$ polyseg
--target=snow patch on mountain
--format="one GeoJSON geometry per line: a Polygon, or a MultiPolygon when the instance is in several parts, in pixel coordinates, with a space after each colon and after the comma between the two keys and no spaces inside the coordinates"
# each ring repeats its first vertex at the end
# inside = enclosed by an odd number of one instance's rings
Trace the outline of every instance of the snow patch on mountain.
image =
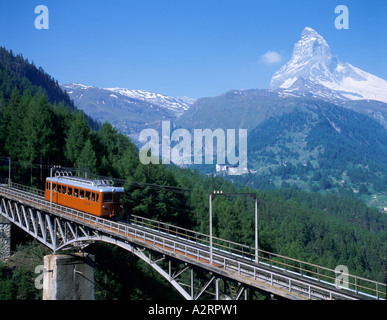
{"type": "Polygon", "coordinates": [[[77,83],[69,83],[71,84],[62,85],[62,86],[67,89],[65,90],[70,89],[81,89],[85,90],[88,89],[93,88],[93,86],[89,86],[77,83]]]}
{"type": "Polygon", "coordinates": [[[115,87],[113,88],[100,88],[92,86],[89,86],[77,83],[67,84],[61,85],[67,92],[74,99],[79,101],[82,97],[83,94],[75,95],[75,91],[79,92],[80,91],[91,89],[98,89],[101,91],[106,91],[110,94],[107,96],[118,99],[121,98],[127,103],[133,103],[132,99],[141,101],[146,102],[149,107],[153,108],[154,106],[164,108],[172,111],[178,115],[183,113],[188,110],[191,105],[195,102],[195,99],[190,98],[186,97],[174,97],[144,90],[135,90],[124,88],[115,87]],[[129,100],[126,98],[130,98],[129,100]]]}
{"type": "Polygon", "coordinates": [[[297,77],[293,77],[293,78],[286,79],[280,87],[281,88],[288,88],[292,86],[297,79],[297,77]]]}
{"type": "Polygon", "coordinates": [[[182,98],[178,97],[176,98],[158,93],[151,92],[144,90],[135,90],[124,88],[120,88],[116,87],[114,88],[104,88],[104,90],[108,90],[122,95],[130,98],[137,99],[166,108],[170,110],[179,111],[183,112],[189,109],[190,105],[196,100],[185,97],[182,98]]]}

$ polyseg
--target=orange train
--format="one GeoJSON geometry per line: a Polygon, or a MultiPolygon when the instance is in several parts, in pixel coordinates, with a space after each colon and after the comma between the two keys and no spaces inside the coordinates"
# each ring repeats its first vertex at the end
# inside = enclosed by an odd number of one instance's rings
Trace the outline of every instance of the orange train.
{"type": "Polygon", "coordinates": [[[122,203],[124,192],[124,188],[114,186],[106,180],[92,180],[83,178],[68,176],[56,176],[46,178],[45,193],[45,200],[77,210],[81,211],[100,217],[108,218],[118,216],[122,214],[122,203]]]}

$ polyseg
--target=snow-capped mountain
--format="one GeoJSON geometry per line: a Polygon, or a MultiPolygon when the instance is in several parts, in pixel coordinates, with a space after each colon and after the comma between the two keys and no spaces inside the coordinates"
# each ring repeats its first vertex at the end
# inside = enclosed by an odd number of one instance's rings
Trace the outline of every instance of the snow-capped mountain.
{"type": "Polygon", "coordinates": [[[328,100],[342,101],[367,99],[387,102],[387,81],[373,75],[357,68],[346,62],[339,61],[336,56],[332,55],[330,47],[323,37],[311,28],[307,27],[302,31],[301,38],[295,45],[291,59],[281,68],[275,73],[270,82],[270,88],[275,89],[282,89],[284,93],[292,94],[292,93],[319,97],[328,100]]]}
{"type": "MultiPolygon", "coordinates": [[[[70,96],[74,95],[74,91],[85,90],[93,88],[103,90],[107,90],[113,92],[108,96],[118,99],[120,96],[143,101],[148,103],[152,106],[155,107],[155,106],[168,109],[177,113],[180,114],[189,109],[190,105],[194,103],[195,99],[190,98],[186,97],[173,97],[165,95],[144,90],[135,90],[124,88],[100,88],[79,84],[72,83],[68,84],[62,85],[63,88],[67,90],[67,92],[70,96]]],[[[78,100],[83,97],[79,94],[78,100]]]]}
{"type": "Polygon", "coordinates": [[[131,98],[136,99],[142,100],[152,104],[172,110],[181,113],[189,109],[189,107],[195,100],[190,98],[184,97],[178,97],[176,98],[158,93],[151,92],[143,90],[134,90],[123,88],[105,88],[105,89],[131,98]]]}
{"type": "Polygon", "coordinates": [[[133,90],[122,88],[101,88],[80,84],[73,83],[61,85],[62,89],[66,91],[77,107],[96,120],[102,122],[108,121],[121,132],[130,136],[133,142],[137,142],[139,133],[146,128],[150,128],[159,129],[162,120],[168,120],[173,122],[185,112],[188,110],[195,100],[187,97],[180,97],[176,98],[158,93],[155,93],[143,90],[133,90]]]}

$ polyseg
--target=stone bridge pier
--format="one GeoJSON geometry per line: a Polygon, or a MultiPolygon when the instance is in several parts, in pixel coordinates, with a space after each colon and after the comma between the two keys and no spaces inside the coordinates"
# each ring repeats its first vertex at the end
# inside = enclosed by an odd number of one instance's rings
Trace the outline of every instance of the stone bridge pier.
{"type": "Polygon", "coordinates": [[[3,261],[9,259],[11,255],[11,222],[7,219],[1,216],[0,217],[0,261],[3,261]]]}
{"type": "Polygon", "coordinates": [[[94,300],[95,291],[94,278],[94,256],[86,253],[75,253],[63,255],[57,254],[52,254],[44,257],[43,295],[43,300],[94,300]]]}

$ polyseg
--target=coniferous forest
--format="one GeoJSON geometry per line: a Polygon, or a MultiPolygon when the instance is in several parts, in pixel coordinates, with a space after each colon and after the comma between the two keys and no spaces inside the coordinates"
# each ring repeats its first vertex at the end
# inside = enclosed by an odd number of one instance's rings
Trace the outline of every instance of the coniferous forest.
{"type": "MultiPolygon", "coordinates": [[[[355,199],[344,195],[325,195],[288,189],[260,190],[239,186],[221,178],[203,176],[198,171],[169,166],[140,163],[136,146],[126,137],[108,123],[101,124],[88,117],[76,108],[66,93],[61,90],[57,81],[23,57],[0,47],[0,156],[10,157],[16,164],[12,177],[15,182],[41,187],[42,182],[39,177],[39,166],[61,165],[66,167],[83,168],[94,174],[125,180],[125,215],[134,214],[166,222],[205,233],[209,231],[209,194],[215,190],[232,193],[243,192],[256,193],[258,197],[258,225],[260,249],[291,257],[333,269],[338,265],[347,265],[349,273],[386,283],[386,234],[387,216],[355,199]]],[[[180,299],[179,295],[149,267],[130,254],[113,246],[95,243],[84,250],[96,255],[96,299],[180,299]]],[[[48,251],[16,230],[21,243],[14,250],[14,264],[0,263],[0,299],[39,299],[41,294],[35,290],[33,269],[48,251]],[[26,261],[26,254],[35,258],[19,266],[15,261],[26,261]]],[[[213,202],[214,236],[253,246],[254,242],[254,202],[240,198],[217,197],[213,202]]],[[[7,163],[3,162],[1,170],[2,177],[7,177],[8,171],[7,163]]]]}

